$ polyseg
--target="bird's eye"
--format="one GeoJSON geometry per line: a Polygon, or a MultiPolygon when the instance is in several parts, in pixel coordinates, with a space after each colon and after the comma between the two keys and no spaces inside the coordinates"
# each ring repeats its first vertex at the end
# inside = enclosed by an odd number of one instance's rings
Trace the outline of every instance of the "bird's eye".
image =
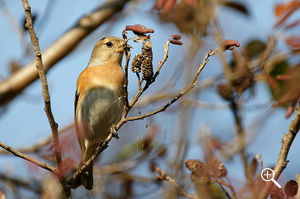
{"type": "Polygon", "coordinates": [[[106,42],[106,46],[111,47],[113,44],[110,42],[106,42]]]}

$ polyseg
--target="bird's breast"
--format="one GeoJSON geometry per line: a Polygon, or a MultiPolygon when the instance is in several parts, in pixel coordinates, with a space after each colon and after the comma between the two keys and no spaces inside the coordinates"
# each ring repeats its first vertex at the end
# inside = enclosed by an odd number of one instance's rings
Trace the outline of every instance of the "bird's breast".
{"type": "Polygon", "coordinates": [[[100,142],[104,140],[108,135],[110,131],[110,127],[114,124],[118,123],[121,117],[123,110],[124,103],[123,96],[119,96],[116,91],[107,88],[103,88],[95,88],[88,91],[85,96],[82,100],[81,105],[81,109],[78,113],[80,116],[79,123],[84,123],[87,129],[84,130],[82,136],[86,138],[91,142],[100,142]]]}
{"type": "Polygon", "coordinates": [[[108,135],[111,126],[119,121],[123,112],[124,102],[124,87],[125,75],[120,65],[113,65],[109,66],[97,66],[89,67],[82,72],[77,82],[77,93],[79,96],[76,112],[76,126],[79,136],[84,138],[92,142],[98,143],[104,140],[108,135]]]}

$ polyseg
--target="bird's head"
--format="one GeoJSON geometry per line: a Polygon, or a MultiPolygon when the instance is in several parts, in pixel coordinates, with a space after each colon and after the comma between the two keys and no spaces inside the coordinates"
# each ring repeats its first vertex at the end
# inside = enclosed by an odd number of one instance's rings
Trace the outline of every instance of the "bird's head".
{"type": "MultiPolygon", "coordinates": [[[[110,37],[105,37],[99,40],[96,44],[93,50],[90,61],[88,66],[92,66],[103,65],[107,63],[117,63],[121,65],[122,60],[124,51],[125,51],[125,43],[122,39],[117,37],[109,36],[110,37]]],[[[127,45],[127,47],[131,47],[129,46],[127,45]]]]}

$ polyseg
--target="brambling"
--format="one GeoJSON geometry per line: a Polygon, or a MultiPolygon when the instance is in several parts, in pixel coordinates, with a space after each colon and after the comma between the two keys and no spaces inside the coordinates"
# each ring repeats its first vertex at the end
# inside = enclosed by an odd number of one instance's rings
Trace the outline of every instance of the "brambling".
{"type": "MultiPolygon", "coordinates": [[[[110,132],[110,128],[120,120],[123,112],[124,104],[124,95],[125,91],[123,86],[125,81],[125,75],[121,65],[124,52],[125,44],[121,38],[115,37],[104,37],[96,43],[94,48],[88,65],[86,69],[82,71],[77,81],[77,87],[75,99],[75,123],[77,135],[81,150],[81,164],[84,164],[94,153],[96,149],[106,138],[110,132]]],[[[86,170],[82,172],[80,179],[82,184],[86,189],[91,190],[93,187],[93,163],[88,166],[86,170]]]]}

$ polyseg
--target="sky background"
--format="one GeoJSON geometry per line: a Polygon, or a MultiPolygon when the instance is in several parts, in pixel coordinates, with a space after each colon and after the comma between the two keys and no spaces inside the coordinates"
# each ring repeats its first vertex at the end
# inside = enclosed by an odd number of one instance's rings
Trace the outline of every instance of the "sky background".
{"type": "MultiPolygon", "coordinates": [[[[73,122],[74,116],[74,95],[76,87],[76,81],[80,73],[86,66],[95,43],[104,36],[111,35],[121,37],[121,33],[126,25],[141,24],[156,30],[152,37],[155,64],[163,57],[163,44],[173,34],[179,32],[174,25],[160,22],[152,13],[153,2],[149,1],[130,7],[131,11],[126,13],[112,25],[105,24],[96,30],[80,44],[78,48],[60,62],[47,73],[48,82],[51,96],[52,110],[59,127],[63,127],[73,122]]],[[[0,118],[0,141],[12,147],[28,146],[50,135],[50,128],[45,114],[40,82],[36,81],[24,90],[23,94],[12,101],[0,118]]],[[[52,1],[50,5],[47,1],[29,0],[32,10],[38,17],[35,26],[41,49],[45,50],[75,23],[82,16],[92,11],[96,5],[100,5],[104,1],[94,0],[85,1],[79,0],[52,1]],[[46,21],[42,21],[44,13],[48,13],[46,21]]],[[[259,39],[263,41],[267,41],[268,36],[275,32],[271,29],[275,21],[274,8],[275,3],[285,1],[269,0],[243,0],[249,9],[251,16],[245,16],[231,9],[220,7],[218,11],[218,16],[225,38],[237,40],[243,45],[252,39],[259,39]]],[[[258,153],[262,154],[262,158],[265,166],[274,166],[280,150],[283,133],[287,133],[288,128],[293,116],[289,119],[284,119],[285,109],[274,109],[266,122],[262,127],[258,135],[246,151],[253,156],[258,153]]],[[[2,6],[0,12],[0,80],[9,76],[9,63],[13,60],[20,60],[23,65],[33,58],[22,57],[23,47],[18,34],[7,19],[2,6]]],[[[229,109],[224,110],[195,110],[191,129],[194,133],[190,134],[192,141],[201,128],[209,128],[212,134],[230,140],[235,134],[233,117],[229,109]]],[[[255,86],[255,97],[247,105],[251,111],[243,111],[245,127],[251,126],[252,122],[271,109],[270,105],[266,107],[252,110],[251,106],[267,104],[271,98],[267,85],[258,82],[255,86]]],[[[183,55],[188,49],[187,45],[180,46],[170,46],[169,58],[160,75],[157,84],[164,83],[165,77],[172,73],[172,66],[176,66],[184,59],[183,55]]],[[[0,156],[0,172],[7,170],[18,175],[27,175],[28,171],[24,167],[23,161],[10,156],[0,156]]],[[[283,173],[286,178],[293,179],[299,171],[300,164],[298,160],[300,142],[297,137],[292,146],[288,157],[291,161],[283,173]]],[[[21,1],[3,0],[16,23],[21,24],[24,18],[24,12],[21,1]]],[[[213,56],[200,76],[200,80],[220,74],[222,70],[218,57],[213,56]]],[[[244,179],[239,157],[234,160],[225,164],[229,171],[229,175],[234,177],[238,181],[244,179]]],[[[203,92],[198,96],[200,101],[227,105],[216,93],[216,89],[212,88],[203,92]]],[[[204,55],[209,49],[218,47],[210,40],[205,38],[205,45],[194,63],[201,63],[204,55]]],[[[189,153],[187,158],[193,158],[202,159],[201,148],[195,140],[191,142],[195,146],[189,153]]],[[[131,98],[137,90],[135,77],[130,72],[129,83],[129,91],[131,98]]],[[[152,119],[156,122],[162,120],[172,122],[174,118],[170,113],[166,112],[152,119]]],[[[136,124],[142,133],[145,129],[144,125],[152,120],[136,121],[136,124]]],[[[126,140],[125,126],[121,131],[120,138],[126,140]]],[[[137,44],[133,44],[134,48],[132,54],[138,53],[140,48],[137,44]]],[[[161,129],[166,131],[172,129],[166,122],[165,126],[161,125],[161,129]]],[[[168,140],[177,139],[168,134],[168,140]]],[[[154,110],[151,106],[143,110],[154,110]]],[[[183,42],[187,41],[188,37],[183,37],[183,42]]],[[[112,144],[119,144],[114,139],[112,144]]],[[[230,53],[226,53],[226,57],[230,57],[230,53]]],[[[279,46],[285,47],[280,41],[279,46]]],[[[148,93],[158,88],[153,88],[148,93]]],[[[139,133],[136,137],[143,135],[139,133]]]]}

